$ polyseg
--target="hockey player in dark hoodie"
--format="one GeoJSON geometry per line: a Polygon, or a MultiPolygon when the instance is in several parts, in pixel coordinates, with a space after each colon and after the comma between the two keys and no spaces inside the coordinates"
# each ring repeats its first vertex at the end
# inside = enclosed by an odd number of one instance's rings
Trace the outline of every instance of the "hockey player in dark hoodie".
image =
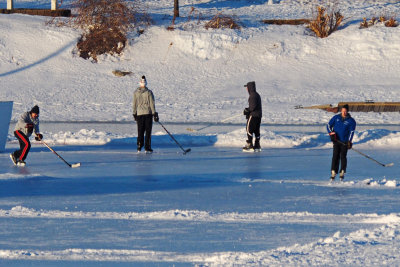
{"type": "Polygon", "coordinates": [[[20,149],[10,154],[10,157],[15,165],[25,166],[25,160],[30,150],[31,146],[29,138],[35,132],[35,140],[39,141],[42,140],[43,136],[39,131],[39,108],[36,104],[30,111],[23,113],[16,124],[14,134],[18,140],[20,144],[20,149]]]}
{"type": "Polygon", "coordinates": [[[262,114],[262,108],[261,99],[260,95],[256,91],[256,86],[254,81],[248,83],[243,87],[246,87],[249,94],[248,102],[250,107],[244,109],[244,114],[247,120],[246,128],[247,136],[246,146],[243,147],[243,151],[261,151],[260,140],[260,129],[262,114]],[[255,136],[255,141],[253,146],[253,133],[255,136]]]}

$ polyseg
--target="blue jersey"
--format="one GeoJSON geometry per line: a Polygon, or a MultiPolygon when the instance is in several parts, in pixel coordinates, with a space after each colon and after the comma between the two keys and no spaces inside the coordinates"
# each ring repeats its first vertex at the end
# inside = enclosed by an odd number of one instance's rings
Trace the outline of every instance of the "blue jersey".
{"type": "Polygon", "coordinates": [[[328,133],[335,132],[339,141],[345,142],[352,141],[354,134],[355,129],[356,127],[356,123],[354,119],[349,114],[344,118],[340,115],[342,114],[338,114],[334,116],[333,116],[331,120],[329,122],[327,126],[327,129],[328,133]]]}

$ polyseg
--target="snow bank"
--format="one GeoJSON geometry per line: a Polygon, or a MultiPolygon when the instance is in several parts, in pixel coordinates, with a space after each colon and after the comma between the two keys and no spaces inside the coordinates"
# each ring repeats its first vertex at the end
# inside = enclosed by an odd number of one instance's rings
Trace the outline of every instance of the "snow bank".
{"type": "MultiPolygon", "coordinates": [[[[332,104],[343,101],[363,101],[369,99],[377,101],[398,101],[400,94],[398,82],[400,51],[400,27],[388,28],[376,25],[367,29],[359,29],[359,21],[383,13],[390,5],[390,15],[400,11],[400,4],[371,1],[341,1],[340,10],[346,18],[346,24],[339,30],[327,38],[319,39],[312,36],[304,26],[280,26],[262,24],[259,19],[310,17],[311,1],[275,1],[271,6],[264,1],[200,1],[181,4],[182,17],[176,20],[174,32],[165,29],[171,22],[171,1],[145,1],[155,23],[140,36],[133,32],[122,57],[104,56],[97,65],[81,59],[73,51],[80,34],[79,30],[63,27],[45,26],[47,18],[18,15],[0,15],[0,76],[2,80],[1,98],[12,98],[15,102],[13,119],[34,104],[41,104],[41,121],[131,121],[131,99],[140,75],[145,74],[156,99],[156,104],[162,120],[168,122],[216,122],[243,110],[247,103],[247,95],[242,85],[251,80],[255,80],[263,102],[263,122],[280,124],[301,123],[319,123],[328,121],[332,114],[322,111],[293,109],[295,105],[332,104]],[[236,15],[243,24],[241,31],[204,29],[204,22],[219,12],[236,15]],[[205,18],[200,24],[193,23],[188,26],[188,15],[193,5],[205,18]],[[132,71],[134,75],[125,77],[115,77],[111,71],[116,69],[132,71]]],[[[358,123],[396,123],[399,114],[393,113],[354,114],[358,123]]],[[[49,5],[47,0],[35,1],[23,1],[22,6],[49,5]]],[[[240,123],[243,118],[235,118],[231,122],[240,123]]],[[[62,4],[68,6],[72,1],[66,0],[62,4]]]]}
{"type": "MultiPolygon", "coordinates": [[[[136,145],[136,136],[125,134],[119,134],[91,129],[82,129],[76,132],[71,131],[54,133],[50,132],[44,132],[48,144],[67,145],[113,145],[115,146],[136,145]]],[[[330,149],[332,144],[326,133],[305,133],[269,131],[267,126],[261,128],[261,144],[263,148],[315,148],[330,149]]],[[[227,133],[209,134],[189,133],[191,134],[174,134],[174,137],[184,146],[207,146],[230,147],[242,147],[246,139],[246,133],[244,127],[227,133]]],[[[384,129],[357,131],[354,137],[354,145],[362,149],[398,149],[400,146],[400,132],[386,130],[384,129]]],[[[158,131],[154,133],[152,137],[152,142],[154,147],[172,147],[177,145],[165,132],[158,131]]],[[[17,142],[13,135],[8,135],[8,142],[13,143],[17,142]]]]}
{"type": "Polygon", "coordinates": [[[218,59],[228,55],[234,49],[243,38],[239,36],[235,36],[235,32],[232,31],[233,34],[229,34],[229,32],[223,31],[216,31],[218,32],[211,31],[196,33],[181,31],[177,31],[175,37],[175,46],[182,51],[187,54],[192,55],[201,59],[218,59]]]}
{"type": "Polygon", "coordinates": [[[9,101],[5,102],[6,101],[0,101],[0,152],[4,151],[5,149],[9,127],[9,125],[12,113],[13,102],[9,101]]]}
{"type": "Polygon", "coordinates": [[[73,211],[53,210],[37,210],[21,206],[16,206],[8,210],[0,209],[0,217],[15,218],[52,218],[97,219],[120,220],[147,220],[188,221],[203,222],[238,223],[275,224],[310,223],[320,224],[327,223],[373,224],[394,223],[400,223],[400,214],[381,215],[375,214],[364,214],[366,213],[337,215],[335,214],[318,214],[307,212],[273,212],[251,213],[239,213],[235,212],[225,213],[215,213],[206,211],[194,210],[172,210],[148,212],[103,212],[99,211],[95,212],[73,211]]]}

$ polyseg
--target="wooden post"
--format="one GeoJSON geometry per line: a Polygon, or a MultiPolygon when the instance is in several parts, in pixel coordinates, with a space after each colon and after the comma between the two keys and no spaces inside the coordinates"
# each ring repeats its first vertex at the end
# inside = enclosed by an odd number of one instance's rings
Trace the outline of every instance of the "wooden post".
{"type": "Polygon", "coordinates": [[[57,0],[51,0],[51,10],[57,10],[57,0]]]}
{"type": "Polygon", "coordinates": [[[13,9],[13,0],[7,0],[7,9],[9,10],[13,9]]]}
{"type": "Polygon", "coordinates": [[[174,0],[174,18],[179,17],[179,0],[174,0]]]}

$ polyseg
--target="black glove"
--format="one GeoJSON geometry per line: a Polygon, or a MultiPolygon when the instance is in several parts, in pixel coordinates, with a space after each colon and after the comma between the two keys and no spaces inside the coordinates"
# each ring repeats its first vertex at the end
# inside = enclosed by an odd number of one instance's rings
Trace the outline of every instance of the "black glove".
{"type": "Polygon", "coordinates": [[[348,149],[352,149],[352,143],[350,140],[347,144],[348,149]]]}
{"type": "Polygon", "coordinates": [[[154,115],[154,121],[156,122],[160,121],[159,120],[158,112],[155,112],[154,115]]]}
{"type": "Polygon", "coordinates": [[[330,134],[330,138],[332,142],[336,142],[337,141],[337,137],[335,132],[331,132],[330,134]]]}
{"type": "Polygon", "coordinates": [[[243,112],[243,113],[246,117],[246,119],[249,119],[250,115],[250,113],[249,108],[245,108],[243,112]]]}
{"type": "Polygon", "coordinates": [[[134,120],[137,121],[137,115],[135,114],[133,114],[134,120]]]}
{"type": "Polygon", "coordinates": [[[36,135],[35,138],[36,141],[41,141],[43,139],[43,135],[39,133],[39,134],[36,135]]]}
{"type": "Polygon", "coordinates": [[[32,133],[33,132],[34,124],[32,123],[27,123],[25,127],[26,127],[29,133],[32,133]]]}

